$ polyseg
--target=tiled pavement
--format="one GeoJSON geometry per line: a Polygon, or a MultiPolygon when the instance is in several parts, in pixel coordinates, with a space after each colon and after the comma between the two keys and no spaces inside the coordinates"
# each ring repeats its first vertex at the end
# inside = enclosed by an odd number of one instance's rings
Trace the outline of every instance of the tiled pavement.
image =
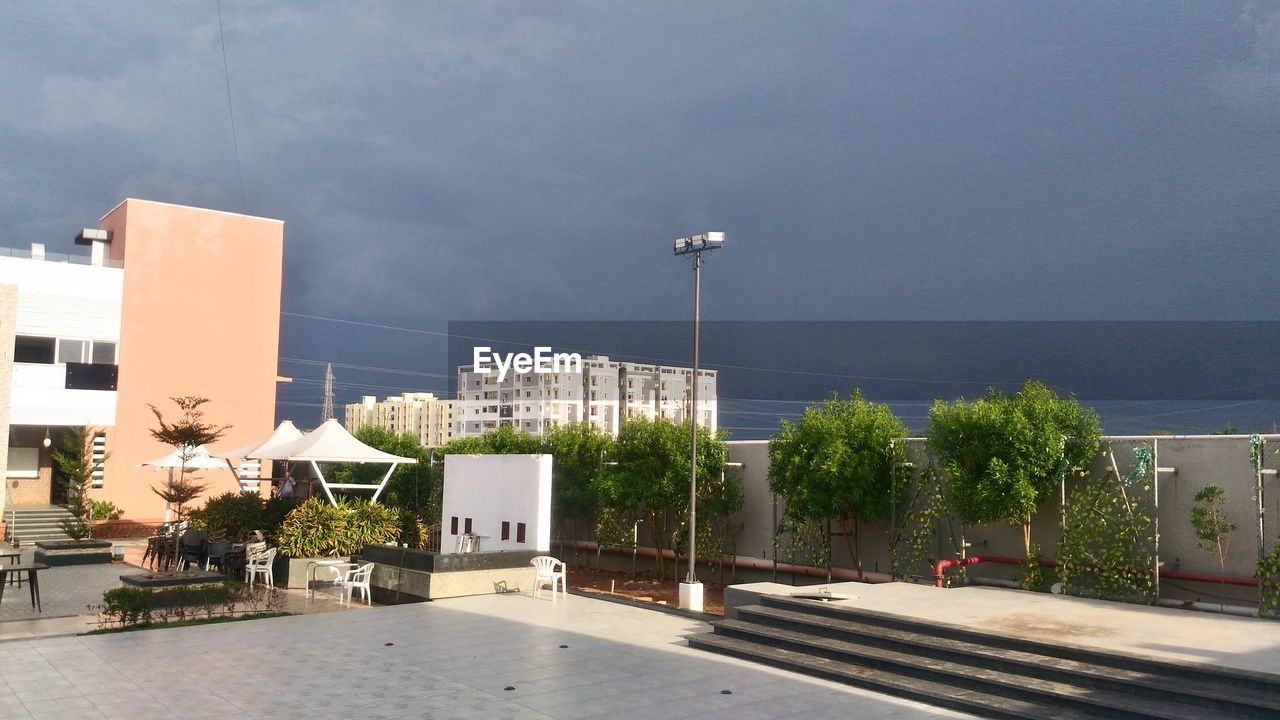
{"type": "MultiPolygon", "coordinates": [[[[25,621],[36,621],[40,625],[56,627],[55,634],[92,629],[85,624],[94,621],[104,591],[121,586],[120,575],[142,572],[141,568],[120,562],[106,564],[52,567],[38,573],[42,613],[32,608],[30,594],[25,579],[21,588],[14,584],[6,584],[0,603],[0,639],[25,634],[19,627],[25,621]],[[78,624],[69,622],[72,616],[84,616],[78,624]],[[68,622],[48,623],[53,618],[67,618],[68,622]]],[[[297,613],[325,612],[348,608],[336,602],[337,594],[331,587],[318,589],[313,600],[307,600],[305,593],[299,590],[289,591],[285,597],[285,610],[297,613]]],[[[23,563],[33,562],[33,550],[24,550],[23,563]]],[[[140,548],[137,553],[125,555],[129,560],[140,564],[140,548]]],[[[362,607],[357,603],[348,607],[354,609],[362,607]]],[[[41,634],[33,625],[32,634],[41,634]]]]}
{"type": "Polygon", "coordinates": [[[964,717],[953,713],[690,650],[680,638],[706,626],[683,617],[575,596],[554,601],[519,595],[462,598],[349,613],[327,613],[199,627],[0,643],[0,719],[155,718],[509,718],[516,719],[639,718],[891,718],[964,717]]]}

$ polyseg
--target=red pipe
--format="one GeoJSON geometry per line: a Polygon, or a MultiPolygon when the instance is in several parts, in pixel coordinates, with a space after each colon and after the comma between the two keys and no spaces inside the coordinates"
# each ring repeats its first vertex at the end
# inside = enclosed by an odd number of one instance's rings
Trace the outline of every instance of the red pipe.
{"type": "Polygon", "coordinates": [[[1223,577],[1191,573],[1172,571],[1162,571],[1158,574],[1162,578],[1214,584],[1221,584],[1256,587],[1259,582],[1253,578],[1245,578],[1223,577]]]}
{"type": "MultiPolygon", "coordinates": [[[[1027,564],[1026,559],[996,556],[970,556],[965,558],[958,558],[939,561],[935,566],[935,586],[939,588],[943,587],[945,569],[985,563],[991,563],[1022,566],[1027,564]]],[[[1257,579],[1243,578],[1221,577],[1191,573],[1161,570],[1158,577],[1170,579],[1215,584],[1224,584],[1256,587],[1258,583],[1257,579]]],[[[1057,567],[1056,561],[1040,561],[1040,567],[1057,567]]]]}

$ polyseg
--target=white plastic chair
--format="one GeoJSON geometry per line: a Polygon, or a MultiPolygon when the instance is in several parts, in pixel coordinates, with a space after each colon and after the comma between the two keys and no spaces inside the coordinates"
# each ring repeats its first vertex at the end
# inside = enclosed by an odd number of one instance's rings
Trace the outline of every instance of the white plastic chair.
{"type": "Polygon", "coordinates": [[[347,570],[340,582],[343,589],[343,595],[346,602],[350,603],[355,590],[359,589],[367,605],[371,605],[371,596],[370,581],[374,563],[366,563],[358,567],[347,570]]]}
{"type": "Polygon", "coordinates": [[[552,592],[552,599],[556,599],[556,589],[558,584],[563,595],[567,596],[567,580],[566,567],[564,563],[551,556],[536,556],[530,560],[535,569],[535,576],[533,590],[533,597],[537,598],[543,585],[550,583],[552,592]]]}
{"type": "Polygon", "coordinates": [[[269,548],[263,551],[249,555],[246,560],[245,574],[248,584],[252,586],[257,575],[264,575],[267,585],[273,585],[272,565],[277,552],[277,548],[269,548]]]}

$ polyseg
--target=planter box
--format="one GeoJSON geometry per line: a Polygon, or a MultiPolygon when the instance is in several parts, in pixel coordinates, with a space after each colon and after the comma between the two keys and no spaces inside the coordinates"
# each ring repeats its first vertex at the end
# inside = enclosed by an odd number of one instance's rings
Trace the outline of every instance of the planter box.
{"type": "Polygon", "coordinates": [[[120,576],[120,580],[126,585],[147,588],[161,588],[212,583],[220,583],[228,578],[218,573],[203,571],[183,571],[181,572],[164,572],[129,574],[120,576]]]}
{"type": "Polygon", "coordinates": [[[462,596],[531,590],[535,572],[529,561],[540,553],[533,551],[511,551],[487,553],[441,554],[426,551],[384,546],[364,546],[359,561],[376,563],[370,580],[373,599],[382,604],[396,604],[462,596]]]}
{"type": "MultiPolygon", "coordinates": [[[[350,556],[330,557],[290,558],[277,554],[273,562],[272,568],[274,585],[278,587],[304,589],[308,581],[307,572],[309,564],[314,562],[335,560],[342,561],[352,561],[350,556]]],[[[326,580],[332,576],[332,571],[327,571],[322,567],[315,571],[321,579],[326,580]]]]}
{"type": "Polygon", "coordinates": [[[51,567],[89,564],[110,563],[112,559],[112,543],[105,540],[82,540],[80,541],[37,541],[34,557],[35,562],[45,564],[51,567]]]}

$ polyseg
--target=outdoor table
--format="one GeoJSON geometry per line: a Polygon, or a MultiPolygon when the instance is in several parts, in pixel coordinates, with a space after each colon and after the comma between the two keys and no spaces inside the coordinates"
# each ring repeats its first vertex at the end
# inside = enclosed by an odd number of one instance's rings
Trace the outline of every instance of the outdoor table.
{"type": "Polygon", "coordinates": [[[247,561],[246,543],[233,543],[223,557],[222,566],[223,574],[229,577],[242,578],[245,565],[247,561]]]}
{"type": "Polygon", "coordinates": [[[2,601],[7,573],[17,573],[26,572],[31,596],[32,607],[42,613],[38,583],[38,571],[48,569],[47,564],[36,563],[26,565],[20,564],[4,566],[0,566],[0,601],[2,601]]]}
{"type": "MultiPolygon", "coordinates": [[[[15,565],[20,563],[22,551],[6,544],[0,544],[0,558],[12,561],[15,565]]],[[[21,587],[21,574],[15,574],[18,582],[18,586],[21,587]]],[[[9,578],[8,582],[12,583],[15,578],[9,578]]]]}
{"type": "Polygon", "coordinates": [[[319,567],[347,570],[358,566],[358,564],[347,561],[339,560],[317,560],[309,561],[307,565],[306,581],[306,597],[310,598],[313,594],[312,588],[312,584],[315,580],[315,571],[319,567]]]}

